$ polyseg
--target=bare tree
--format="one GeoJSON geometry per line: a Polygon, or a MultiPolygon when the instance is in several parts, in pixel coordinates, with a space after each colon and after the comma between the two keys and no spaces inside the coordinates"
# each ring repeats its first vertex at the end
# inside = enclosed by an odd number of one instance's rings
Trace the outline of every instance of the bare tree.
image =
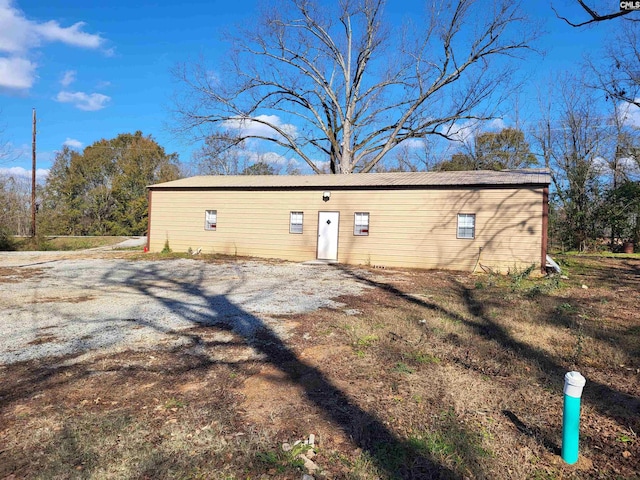
{"type": "MultiPolygon", "coordinates": [[[[607,13],[601,14],[596,11],[593,4],[598,2],[590,2],[592,6],[587,5],[586,1],[580,0],[576,0],[577,4],[588,14],[588,19],[577,23],[570,20],[564,16],[560,15],[552,4],[552,7],[557,17],[565,21],[565,22],[573,27],[579,27],[590,24],[609,20],[628,15],[634,12],[636,10],[629,9],[613,11],[609,10],[614,3],[610,2],[606,2],[607,13]]],[[[617,1],[616,4],[620,5],[617,1]]]]}
{"type": "Polygon", "coordinates": [[[262,152],[258,150],[244,148],[243,143],[238,144],[236,148],[228,148],[232,141],[230,137],[218,138],[210,136],[205,139],[204,144],[200,149],[194,152],[193,157],[195,163],[192,168],[196,173],[204,175],[240,175],[247,171],[254,175],[262,171],[267,172],[271,175],[285,174],[290,175],[300,175],[300,171],[295,162],[272,152],[262,152]]]}
{"type": "Polygon", "coordinates": [[[640,107],[640,67],[640,23],[634,22],[625,22],[617,31],[613,41],[606,47],[604,56],[589,60],[587,65],[594,73],[595,81],[593,87],[604,91],[608,98],[617,101],[622,101],[640,107]]]}
{"type": "Polygon", "coordinates": [[[7,235],[26,235],[30,234],[31,222],[30,206],[31,200],[31,185],[28,179],[15,176],[0,175],[0,244],[7,235]]]}
{"type": "Polygon", "coordinates": [[[428,171],[432,171],[438,162],[438,158],[433,145],[425,139],[411,145],[407,145],[406,142],[396,147],[393,151],[393,163],[387,166],[385,170],[388,171],[405,172],[428,171]]]}
{"type": "Polygon", "coordinates": [[[12,152],[11,144],[6,139],[4,135],[6,128],[5,117],[1,109],[0,112],[0,162],[5,161],[13,160],[15,156],[15,152],[12,152]]]}
{"type": "Polygon", "coordinates": [[[611,174],[612,188],[615,189],[620,184],[627,181],[638,181],[640,178],[640,139],[637,128],[628,124],[629,104],[619,103],[613,105],[612,113],[610,122],[611,126],[610,143],[609,151],[605,159],[607,168],[611,174]]]}
{"type": "Polygon", "coordinates": [[[196,151],[193,156],[196,163],[196,169],[199,174],[212,175],[238,175],[244,167],[244,163],[237,149],[234,150],[227,147],[234,142],[228,137],[221,137],[209,136],[205,140],[201,148],[196,151]]]}
{"type": "Polygon", "coordinates": [[[607,151],[612,129],[603,120],[592,95],[593,91],[584,86],[582,79],[566,77],[557,82],[558,88],[555,98],[549,100],[556,110],[548,110],[548,114],[554,114],[555,118],[545,118],[540,123],[539,129],[534,135],[543,153],[546,163],[551,169],[554,188],[554,202],[562,213],[561,225],[565,242],[572,248],[587,249],[590,241],[599,237],[597,215],[601,200],[602,185],[603,156],[607,151]]]}
{"type": "Polygon", "coordinates": [[[632,232],[638,233],[638,219],[637,214],[640,210],[640,198],[634,198],[640,190],[639,175],[640,144],[636,129],[628,126],[626,120],[628,105],[614,103],[613,112],[611,119],[612,129],[609,141],[609,145],[604,161],[605,174],[609,181],[606,201],[601,210],[601,222],[609,228],[611,249],[614,250],[618,239],[626,240],[634,236],[632,232]]]}
{"type": "Polygon", "coordinates": [[[310,0],[279,0],[263,12],[256,27],[238,33],[232,40],[234,47],[225,70],[213,71],[201,62],[176,68],[176,74],[185,87],[175,104],[181,131],[197,131],[199,136],[228,139],[228,130],[238,132],[230,146],[251,139],[265,141],[286,148],[302,159],[317,173],[322,172],[317,161],[329,160],[331,173],[369,172],[397,145],[408,139],[437,135],[447,138],[451,136],[453,122],[463,119],[488,119],[493,114],[485,105],[497,106],[505,94],[510,76],[508,61],[529,47],[534,29],[526,25],[517,2],[469,0],[429,2],[430,8],[423,22],[407,23],[391,32],[384,14],[385,0],[346,0],[319,5],[310,0]]]}

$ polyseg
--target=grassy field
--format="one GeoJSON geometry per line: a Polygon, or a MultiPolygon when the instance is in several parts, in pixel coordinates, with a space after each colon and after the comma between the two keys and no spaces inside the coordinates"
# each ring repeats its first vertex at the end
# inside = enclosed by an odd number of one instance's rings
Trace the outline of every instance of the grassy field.
{"type": "Polygon", "coordinates": [[[458,272],[344,269],[371,287],[364,296],[340,298],[345,307],[281,319],[295,325],[294,334],[285,343],[266,330],[251,347],[261,352],[263,361],[247,361],[243,338],[222,344],[210,340],[213,327],[190,330],[201,351],[227,349],[224,362],[180,349],[130,352],[73,364],[61,360],[0,366],[0,478],[130,478],[301,479],[304,467],[303,451],[319,466],[315,478],[371,479],[488,478],[495,479],[640,478],[640,314],[640,258],[558,257],[567,277],[530,279],[520,271],[507,276],[473,275],[458,272]],[[580,461],[568,467],[560,458],[563,375],[577,369],[588,379],[583,398],[580,461]],[[317,439],[312,451],[302,443],[285,452],[281,445],[305,440],[312,433],[317,439]]]}

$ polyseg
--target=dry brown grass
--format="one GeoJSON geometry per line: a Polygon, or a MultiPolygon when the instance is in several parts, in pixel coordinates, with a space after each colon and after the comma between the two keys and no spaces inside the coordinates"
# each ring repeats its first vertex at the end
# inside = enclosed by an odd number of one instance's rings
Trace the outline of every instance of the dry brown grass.
{"type": "Polygon", "coordinates": [[[42,275],[42,269],[34,268],[27,269],[16,267],[0,267],[0,283],[17,283],[30,278],[36,277],[42,275]]]}
{"type": "Polygon", "coordinates": [[[567,258],[568,280],[531,279],[469,275],[452,272],[346,270],[374,288],[362,296],[341,298],[346,307],[281,318],[295,327],[293,336],[283,345],[266,330],[253,346],[264,360],[251,360],[245,340],[236,336],[228,343],[210,341],[214,327],[192,329],[190,335],[199,340],[200,353],[185,349],[132,352],[71,365],[59,359],[0,367],[0,478],[301,478],[300,462],[280,449],[280,445],[317,434],[317,462],[327,478],[363,479],[386,478],[495,478],[500,479],[637,478],[640,467],[640,322],[637,312],[640,296],[640,261],[631,259],[567,258]],[[576,466],[565,466],[560,457],[563,374],[577,368],[588,380],[583,401],[581,459],[576,466]]]}

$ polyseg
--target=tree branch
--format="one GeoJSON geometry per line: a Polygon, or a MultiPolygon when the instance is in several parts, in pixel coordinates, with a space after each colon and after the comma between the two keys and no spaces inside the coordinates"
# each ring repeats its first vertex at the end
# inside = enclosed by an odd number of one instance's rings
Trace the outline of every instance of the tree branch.
{"type": "Polygon", "coordinates": [[[565,17],[560,15],[552,4],[551,7],[554,12],[556,17],[564,21],[568,24],[573,27],[579,27],[598,22],[606,21],[630,14],[635,10],[622,10],[608,14],[603,15],[599,15],[596,11],[592,9],[582,0],[576,0],[581,7],[588,13],[591,19],[580,23],[574,23],[565,17]]]}

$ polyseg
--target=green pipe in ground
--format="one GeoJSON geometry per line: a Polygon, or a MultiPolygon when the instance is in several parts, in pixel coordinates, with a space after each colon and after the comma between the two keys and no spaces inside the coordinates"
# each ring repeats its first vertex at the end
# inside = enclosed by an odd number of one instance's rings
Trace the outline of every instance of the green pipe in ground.
{"type": "Polygon", "coordinates": [[[570,465],[577,462],[579,454],[579,439],[580,409],[581,397],[583,388],[586,383],[586,379],[578,372],[572,371],[565,375],[564,395],[563,424],[562,457],[565,462],[570,465]]]}

